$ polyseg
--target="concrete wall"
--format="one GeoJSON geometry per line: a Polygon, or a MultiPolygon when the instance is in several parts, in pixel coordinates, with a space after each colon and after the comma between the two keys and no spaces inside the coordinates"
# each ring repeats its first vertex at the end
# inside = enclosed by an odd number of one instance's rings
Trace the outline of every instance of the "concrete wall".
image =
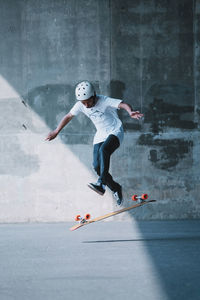
{"type": "Polygon", "coordinates": [[[199,159],[200,139],[199,135],[200,97],[199,71],[200,63],[200,1],[182,0],[175,1],[113,0],[27,0],[10,0],[6,1],[0,0],[0,110],[1,146],[0,167],[0,222],[57,221],[72,220],[77,213],[83,214],[89,212],[94,216],[116,209],[110,191],[102,198],[87,188],[86,184],[96,178],[92,170],[92,141],[95,130],[90,121],[83,116],[74,119],[62,132],[57,139],[49,143],[44,140],[49,131],[55,128],[60,120],[74,103],[74,85],[80,80],[87,79],[93,82],[98,92],[125,100],[145,114],[144,120],[139,122],[130,119],[125,112],[119,112],[126,131],[124,142],[120,148],[114,153],[111,165],[113,176],[123,184],[125,206],[131,205],[131,194],[147,192],[157,203],[120,216],[116,219],[132,218],[141,219],[165,219],[200,218],[200,208],[198,196],[200,192],[199,179],[199,159]]]}

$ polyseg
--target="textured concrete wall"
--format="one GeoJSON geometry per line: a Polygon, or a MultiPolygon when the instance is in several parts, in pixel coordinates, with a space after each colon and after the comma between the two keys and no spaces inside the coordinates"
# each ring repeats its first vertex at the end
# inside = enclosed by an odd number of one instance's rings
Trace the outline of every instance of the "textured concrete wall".
{"type": "MultiPolygon", "coordinates": [[[[98,92],[126,100],[145,114],[144,120],[139,122],[130,119],[125,112],[119,112],[126,131],[124,143],[114,154],[111,165],[113,175],[124,187],[125,205],[129,205],[132,194],[146,192],[159,201],[153,205],[136,210],[129,214],[129,219],[133,216],[139,219],[160,219],[199,218],[200,212],[198,196],[200,191],[199,182],[199,159],[200,139],[199,135],[200,87],[199,83],[200,49],[199,33],[200,29],[200,1],[160,1],[78,0],[6,1],[0,0],[0,59],[1,63],[0,78],[1,141],[0,172],[0,222],[47,221],[63,221],[70,220],[78,213],[90,212],[94,216],[107,212],[115,208],[112,196],[109,192],[102,198],[86,188],[86,183],[96,179],[92,169],[92,141],[95,130],[90,121],[83,116],[74,119],[62,132],[58,138],[50,143],[43,141],[48,132],[55,127],[74,102],[74,86],[77,81],[87,79],[93,82],[98,92]]],[[[128,218],[126,213],[118,218],[128,218]]]]}

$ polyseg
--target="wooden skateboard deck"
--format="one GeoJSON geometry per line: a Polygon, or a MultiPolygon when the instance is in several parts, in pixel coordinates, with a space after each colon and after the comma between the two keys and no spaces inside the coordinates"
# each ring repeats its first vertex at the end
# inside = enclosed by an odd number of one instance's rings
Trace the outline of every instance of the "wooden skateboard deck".
{"type": "MultiPolygon", "coordinates": [[[[89,224],[92,223],[103,220],[104,219],[111,217],[124,212],[135,208],[138,207],[142,206],[151,202],[155,202],[157,200],[147,200],[149,201],[144,200],[139,203],[133,205],[129,207],[123,208],[119,210],[109,213],[99,217],[93,218],[95,219],[87,220],[87,216],[90,217],[90,214],[86,215],[86,218],[82,219],[79,224],[77,224],[71,227],[70,230],[73,231],[81,227],[89,224]]],[[[134,200],[136,200],[135,198],[134,200]]]]}

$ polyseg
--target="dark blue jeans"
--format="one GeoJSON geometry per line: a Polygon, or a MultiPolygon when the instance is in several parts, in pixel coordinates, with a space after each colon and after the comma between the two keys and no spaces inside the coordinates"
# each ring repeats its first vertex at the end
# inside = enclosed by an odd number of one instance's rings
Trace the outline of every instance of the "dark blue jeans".
{"type": "Polygon", "coordinates": [[[103,142],[96,144],[94,144],[93,153],[93,166],[96,172],[99,176],[98,182],[108,186],[111,190],[115,192],[118,189],[119,185],[118,183],[114,181],[110,173],[109,174],[110,160],[111,155],[120,145],[119,139],[114,135],[109,135],[107,139],[103,142]]]}

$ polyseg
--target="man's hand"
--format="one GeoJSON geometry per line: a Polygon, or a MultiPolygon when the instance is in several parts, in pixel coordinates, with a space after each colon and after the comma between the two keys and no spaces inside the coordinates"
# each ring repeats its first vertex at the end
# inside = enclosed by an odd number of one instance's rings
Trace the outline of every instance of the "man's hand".
{"type": "Polygon", "coordinates": [[[122,101],[119,105],[120,110],[121,108],[125,110],[129,113],[130,117],[138,120],[143,117],[143,113],[142,115],[139,111],[133,111],[133,110],[130,104],[123,102],[122,101]]]}
{"type": "Polygon", "coordinates": [[[55,130],[51,132],[50,132],[46,138],[45,140],[49,140],[50,141],[54,139],[55,139],[58,134],[59,133],[55,130]]]}
{"type": "Polygon", "coordinates": [[[129,114],[131,118],[137,119],[138,120],[143,117],[143,113],[142,115],[139,111],[131,111],[129,114]]]}
{"type": "Polygon", "coordinates": [[[50,132],[45,140],[49,140],[50,141],[56,138],[56,137],[62,129],[64,127],[72,120],[73,116],[69,111],[68,115],[67,113],[60,122],[58,126],[55,130],[50,132]]]}

